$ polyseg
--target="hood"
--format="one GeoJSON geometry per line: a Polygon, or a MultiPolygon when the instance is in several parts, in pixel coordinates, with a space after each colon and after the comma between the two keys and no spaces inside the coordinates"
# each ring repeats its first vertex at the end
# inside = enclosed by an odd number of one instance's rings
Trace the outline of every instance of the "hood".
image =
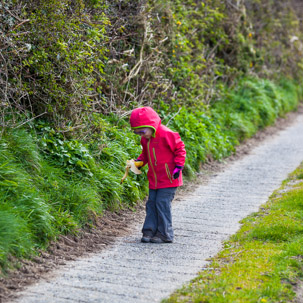
{"type": "Polygon", "coordinates": [[[132,129],[140,128],[141,127],[150,127],[154,129],[155,131],[153,136],[155,136],[155,134],[157,130],[161,124],[161,120],[158,114],[150,107],[142,107],[133,110],[130,117],[130,124],[132,129]]]}

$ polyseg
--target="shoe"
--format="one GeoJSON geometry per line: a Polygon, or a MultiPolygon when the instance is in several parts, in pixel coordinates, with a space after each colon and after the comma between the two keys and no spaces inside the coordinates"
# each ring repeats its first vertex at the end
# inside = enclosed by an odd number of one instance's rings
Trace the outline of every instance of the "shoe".
{"type": "Polygon", "coordinates": [[[142,239],[141,237],[141,242],[145,243],[149,243],[150,242],[152,237],[151,236],[143,235],[142,239]]]}
{"type": "Polygon", "coordinates": [[[170,240],[164,240],[159,237],[155,236],[151,238],[150,241],[151,243],[155,243],[159,244],[164,243],[171,243],[174,241],[170,240]]]}

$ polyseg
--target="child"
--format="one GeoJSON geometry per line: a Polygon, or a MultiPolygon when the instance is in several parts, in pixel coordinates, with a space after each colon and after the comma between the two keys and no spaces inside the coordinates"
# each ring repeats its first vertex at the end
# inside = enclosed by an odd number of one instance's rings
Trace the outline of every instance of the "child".
{"type": "Polygon", "coordinates": [[[141,154],[136,161],[143,161],[142,167],[148,163],[149,169],[147,174],[149,182],[149,196],[146,205],[146,216],[142,231],[143,235],[141,242],[164,243],[172,243],[174,237],[172,225],[171,204],[175,194],[177,187],[183,185],[182,176],[182,170],[184,166],[186,154],[185,147],[178,133],[174,132],[167,127],[161,124],[161,120],[157,113],[150,107],[142,107],[132,111],[130,118],[130,125],[135,134],[141,135],[141,144],[143,149],[141,154]]]}

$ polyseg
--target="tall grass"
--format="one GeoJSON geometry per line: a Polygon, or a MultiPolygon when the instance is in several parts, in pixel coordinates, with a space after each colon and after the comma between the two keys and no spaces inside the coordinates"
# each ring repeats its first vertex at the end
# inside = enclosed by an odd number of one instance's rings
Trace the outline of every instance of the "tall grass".
{"type": "Polygon", "coordinates": [[[4,133],[0,140],[0,263],[4,269],[9,255],[25,257],[33,253],[34,248],[46,246],[48,242],[59,234],[73,233],[88,223],[92,223],[96,215],[101,215],[105,209],[115,210],[125,206],[131,206],[146,195],[147,191],[146,182],[146,176],[140,179],[136,176],[130,174],[126,181],[121,186],[120,181],[124,173],[125,164],[127,159],[132,158],[141,151],[136,138],[131,132],[126,138],[122,132],[114,128],[108,129],[108,133],[100,142],[90,145],[74,140],[65,140],[59,135],[51,135],[53,131],[50,127],[42,131],[39,127],[37,132],[23,129],[9,130],[4,133]],[[98,143],[105,147],[100,154],[97,149],[98,143]],[[45,145],[46,138],[51,145],[45,145]]]}
{"type": "Polygon", "coordinates": [[[281,80],[277,85],[269,80],[254,78],[244,78],[239,83],[236,89],[231,91],[227,91],[225,98],[215,103],[212,107],[212,115],[214,119],[231,138],[241,141],[252,136],[259,130],[273,123],[279,117],[283,116],[288,112],[296,109],[300,98],[303,96],[299,85],[295,85],[293,81],[286,79],[281,80]]]}
{"type": "MultiPolygon", "coordinates": [[[[0,229],[0,257],[1,255],[0,263],[4,262],[9,253],[20,256],[30,253],[36,242],[44,243],[52,236],[51,220],[53,219],[49,212],[49,207],[41,197],[34,182],[31,175],[22,166],[20,162],[24,160],[22,153],[16,157],[15,154],[18,153],[17,148],[15,150],[13,145],[9,144],[5,140],[1,140],[0,145],[0,229]]],[[[28,162],[27,168],[31,165],[28,162]]],[[[12,140],[15,140],[13,135],[12,140]]]]}

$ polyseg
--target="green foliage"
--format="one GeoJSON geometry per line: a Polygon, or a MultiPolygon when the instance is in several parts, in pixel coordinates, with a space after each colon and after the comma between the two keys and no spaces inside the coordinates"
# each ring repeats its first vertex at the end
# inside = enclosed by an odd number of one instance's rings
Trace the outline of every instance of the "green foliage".
{"type": "Polygon", "coordinates": [[[34,247],[43,247],[59,233],[76,233],[78,229],[87,224],[92,224],[97,216],[102,214],[105,209],[115,209],[123,207],[130,207],[147,194],[146,177],[140,178],[131,174],[121,186],[120,181],[124,173],[125,160],[138,155],[140,148],[135,140],[135,136],[130,130],[126,133],[113,128],[106,134],[110,137],[99,142],[95,140],[92,144],[66,139],[59,133],[45,123],[39,122],[36,125],[37,133],[32,134],[24,129],[12,130],[4,133],[0,141],[0,202],[0,211],[1,215],[0,224],[0,264],[6,264],[8,255],[23,257],[33,253],[34,247]],[[103,144],[105,153],[98,153],[98,146],[103,144]],[[71,161],[65,159],[69,152],[71,161]],[[115,136],[114,145],[112,140],[115,136]]]}
{"type": "Polygon", "coordinates": [[[25,129],[21,129],[16,132],[10,131],[5,135],[10,137],[10,139],[7,143],[7,147],[13,155],[15,160],[20,162],[18,163],[24,166],[29,174],[34,174],[40,171],[40,164],[41,158],[33,137],[29,136],[27,131],[25,129]]]}
{"type": "Polygon", "coordinates": [[[20,217],[16,216],[13,210],[8,210],[5,206],[1,204],[0,207],[0,262],[1,268],[5,268],[7,265],[7,256],[11,254],[20,257],[22,257],[27,254],[31,251],[34,244],[31,233],[27,225],[27,222],[20,217]]]}
{"type": "Polygon", "coordinates": [[[166,115],[163,121],[163,125],[167,120],[169,123],[169,127],[178,132],[185,143],[187,154],[186,168],[185,173],[189,166],[196,171],[199,171],[200,165],[208,160],[212,158],[217,160],[230,155],[233,150],[234,152],[234,145],[224,133],[221,129],[220,126],[215,123],[210,116],[209,113],[196,110],[195,112],[189,112],[186,108],[182,108],[174,118],[173,113],[166,115]]]}
{"type": "Polygon", "coordinates": [[[174,33],[171,43],[171,65],[168,69],[168,77],[172,79],[178,93],[178,104],[189,106],[197,106],[204,102],[208,102],[211,96],[207,93],[217,78],[222,76],[226,71],[222,59],[213,55],[217,52],[217,48],[222,49],[229,41],[223,27],[226,16],[224,12],[224,6],[221,1],[205,1],[197,3],[197,1],[188,0],[186,1],[180,1],[166,2],[171,12],[171,16],[163,16],[163,18],[170,18],[171,25],[174,33]]]}
{"type": "Polygon", "coordinates": [[[0,71],[1,85],[6,89],[0,90],[1,108],[5,114],[0,115],[1,122],[4,126],[16,123],[16,117],[21,111],[26,118],[42,115],[62,130],[80,129],[91,134],[96,130],[94,112],[109,114],[114,111],[121,116],[137,105],[149,104],[160,108],[162,100],[174,110],[181,106],[190,107],[190,110],[203,107],[224,98],[225,86],[231,87],[235,80],[242,76],[258,76],[276,79],[283,75],[300,80],[302,76],[302,26],[294,1],[266,0],[264,4],[258,0],[238,1],[234,4],[230,1],[197,1],[193,0],[179,1],[150,0],[146,2],[137,0],[129,1],[76,0],[71,3],[70,0],[32,1],[22,1],[4,0],[0,6],[1,41],[4,66],[0,71]]]}
{"type": "Polygon", "coordinates": [[[215,102],[212,106],[212,114],[215,120],[225,130],[236,140],[242,140],[251,136],[259,130],[273,123],[277,117],[282,116],[287,112],[291,110],[295,110],[297,106],[299,98],[296,85],[292,81],[285,79],[280,80],[280,83],[276,84],[268,80],[264,80],[256,78],[243,78],[235,89],[225,93],[225,100],[215,102]]]}
{"type": "MultiPolygon", "coordinates": [[[[109,64],[105,67],[107,75],[104,87],[104,92],[111,110],[127,110],[141,104],[150,104],[160,109],[163,100],[173,111],[177,111],[179,106],[184,106],[194,110],[225,98],[226,91],[225,87],[231,88],[240,77],[260,76],[278,80],[282,74],[300,80],[302,71],[301,65],[302,49],[299,15],[294,12],[292,2],[285,3],[281,1],[275,5],[276,1],[267,0],[265,5],[265,11],[260,1],[239,1],[235,4],[229,1],[175,1],[149,0],[146,7],[139,1],[125,3],[123,9],[131,16],[118,21],[119,28],[111,28],[110,33],[114,35],[111,45],[111,53],[115,54],[109,64]],[[134,7],[141,7],[141,14],[137,18],[133,18],[134,7]],[[115,75],[114,81],[111,76],[114,71],[115,75]],[[137,41],[142,41],[138,46],[137,41]],[[118,30],[123,27],[123,31],[118,30]],[[295,39],[293,43],[289,41],[295,39]]],[[[115,11],[115,4],[109,8],[118,14],[122,11],[115,11]]]]}
{"type": "Polygon", "coordinates": [[[10,21],[4,18],[3,30],[8,36],[3,55],[6,60],[6,66],[7,72],[5,76],[7,87],[15,89],[9,89],[3,99],[8,101],[7,106],[14,105],[30,110],[34,114],[48,114],[52,120],[63,127],[72,121],[75,126],[86,116],[96,98],[102,99],[101,92],[99,85],[104,79],[103,75],[104,63],[107,59],[106,55],[107,49],[105,45],[105,29],[108,24],[108,19],[104,13],[106,7],[103,1],[93,1],[77,0],[72,3],[68,0],[34,1],[21,1],[17,4],[13,1],[9,1],[0,6],[1,12],[16,9],[16,17],[10,21]],[[21,20],[25,21],[18,25],[21,20]]]}
{"type": "Polygon", "coordinates": [[[37,125],[39,132],[41,132],[42,136],[40,139],[41,148],[57,166],[65,168],[66,172],[71,174],[79,172],[83,173],[87,172],[91,177],[92,175],[88,166],[93,165],[94,160],[89,151],[87,146],[86,146],[77,140],[74,139],[70,140],[65,139],[62,133],[57,132],[52,128],[41,121],[37,125]]]}
{"type": "MultiPolygon", "coordinates": [[[[53,218],[49,213],[49,208],[45,201],[40,196],[36,186],[33,183],[33,178],[25,169],[29,167],[31,162],[37,158],[31,159],[27,158],[27,163],[23,169],[19,159],[28,156],[28,152],[20,153],[17,159],[14,155],[14,146],[7,144],[7,141],[2,139],[0,143],[0,198],[1,225],[0,228],[2,236],[0,246],[1,263],[5,260],[8,254],[13,254],[20,256],[27,254],[32,250],[36,242],[44,243],[53,236],[51,224],[53,218]],[[9,236],[13,236],[11,239],[9,236]]],[[[27,140],[22,138],[23,142],[28,142],[30,146],[33,142],[31,137],[27,135],[27,140]]],[[[13,140],[20,136],[16,135],[13,140]]],[[[34,154],[38,151],[36,150],[31,154],[34,154]]]]}
{"type": "MultiPolygon", "coordinates": [[[[290,1],[286,6],[284,1],[280,1],[269,0],[262,3],[262,9],[259,9],[261,1],[256,0],[245,1],[247,18],[251,25],[251,30],[254,47],[260,58],[259,69],[258,74],[263,77],[280,78],[280,69],[284,75],[290,75],[300,79],[302,76],[302,35],[302,23],[298,17],[300,13],[299,2],[295,1],[290,1]],[[292,60],[295,56],[299,60],[292,60]]],[[[257,62],[252,61],[254,65],[257,62]]]]}

